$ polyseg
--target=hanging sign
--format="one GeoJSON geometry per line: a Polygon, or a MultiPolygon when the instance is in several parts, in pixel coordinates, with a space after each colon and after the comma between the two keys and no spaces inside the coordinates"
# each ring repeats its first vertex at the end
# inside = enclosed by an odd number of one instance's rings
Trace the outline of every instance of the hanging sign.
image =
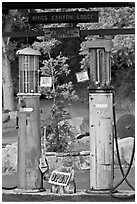
{"type": "Polygon", "coordinates": [[[45,37],[46,38],[67,38],[74,37],[78,37],[80,36],[79,34],[79,30],[81,30],[77,27],[59,27],[57,28],[48,28],[44,29],[45,37]]]}
{"type": "Polygon", "coordinates": [[[40,86],[43,87],[52,87],[52,77],[40,77],[40,86]]]}
{"type": "Polygon", "coordinates": [[[49,168],[46,158],[43,156],[39,158],[39,167],[42,173],[44,173],[49,170],[49,168]]]}
{"type": "Polygon", "coordinates": [[[76,73],[77,82],[83,82],[89,80],[88,74],[87,71],[81,71],[83,72],[76,73]]]}
{"type": "Polygon", "coordinates": [[[44,24],[53,23],[83,23],[94,22],[98,22],[98,11],[86,11],[82,12],[76,11],[72,11],[74,12],[49,12],[31,13],[29,15],[29,23],[34,24],[41,23],[39,24],[46,23],[44,24]]]}
{"type": "Polygon", "coordinates": [[[71,175],[71,173],[61,172],[59,172],[55,170],[53,171],[52,172],[48,182],[55,185],[67,186],[68,183],[70,179],[71,175]]]}

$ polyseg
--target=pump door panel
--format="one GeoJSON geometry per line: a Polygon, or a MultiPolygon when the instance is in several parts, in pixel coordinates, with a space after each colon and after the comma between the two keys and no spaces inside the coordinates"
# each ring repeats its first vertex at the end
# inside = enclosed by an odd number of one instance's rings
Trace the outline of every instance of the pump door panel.
{"type": "Polygon", "coordinates": [[[112,110],[112,94],[110,93],[103,93],[95,94],[97,93],[93,93],[89,95],[89,101],[90,129],[90,150],[91,156],[90,154],[91,161],[90,159],[91,165],[90,180],[91,182],[90,187],[96,189],[110,189],[112,182],[113,174],[112,176],[113,170],[112,172],[113,156],[113,146],[112,123],[113,119],[112,110]]]}

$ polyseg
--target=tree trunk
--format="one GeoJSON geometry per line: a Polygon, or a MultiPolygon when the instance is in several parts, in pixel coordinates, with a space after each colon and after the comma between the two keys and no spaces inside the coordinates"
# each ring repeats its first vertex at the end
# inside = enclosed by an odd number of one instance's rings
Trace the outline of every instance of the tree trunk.
{"type": "MultiPolygon", "coordinates": [[[[6,46],[8,45],[9,39],[8,37],[4,37],[2,43],[3,48],[3,52],[2,61],[3,59],[2,68],[2,74],[3,84],[2,82],[3,88],[3,106],[4,110],[8,110],[10,111],[15,109],[14,100],[14,94],[12,81],[11,74],[11,65],[10,60],[6,51],[6,46]]],[[[15,10],[11,10],[13,11],[9,11],[9,13],[10,17],[7,18],[4,23],[4,32],[10,32],[12,29],[13,20],[13,16],[15,15],[17,11],[15,10]]]]}
{"type": "Polygon", "coordinates": [[[2,79],[3,91],[3,106],[4,110],[14,110],[15,107],[14,102],[14,94],[12,81],[11,76],[11,65],[10,60],[9,60],[6,52],[3,52],[2,61],[2,77],[3,81],[2,79]]]}

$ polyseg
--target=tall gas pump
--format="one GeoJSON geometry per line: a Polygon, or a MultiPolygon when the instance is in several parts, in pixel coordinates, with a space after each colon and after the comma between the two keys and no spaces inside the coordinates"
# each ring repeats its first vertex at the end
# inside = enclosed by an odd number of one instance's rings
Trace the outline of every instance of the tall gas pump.
{"type": "Polygon", "coordinates": [[[90,52],[90,82],[89,93],[89,117],[90,139],[90,192],[105,192],[109,191],[112,187],[113,183],[113,89],[110,85],[111,81],[111,65],[110,54],[112,46],[113,45],[111,40],[107,40],[103,38],[98,38],[87,42],[86,47],[90,52]]]}
{"type": "Polygon", "coordinates": [[[31,190],[42,189],[43,186],[42,181],[42,177],[41,173],[39,169],[39,159],[41,155],[41,151],[40,128],[40,108],[39,99],[40,95],[38,87],[39,87],[39,60],[40,52],[29,47],[21,50],[18,50],[17,53],[19,57],[19,91],[18,96],[19,100],[18,105],[18,116],[17,120],[18,134],[18,164],[17,187],[18,189],[31,190]]]}

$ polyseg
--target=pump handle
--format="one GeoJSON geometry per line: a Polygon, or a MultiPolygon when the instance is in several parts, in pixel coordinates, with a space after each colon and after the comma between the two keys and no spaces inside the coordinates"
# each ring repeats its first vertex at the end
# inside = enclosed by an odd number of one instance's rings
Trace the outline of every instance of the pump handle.
{"type": "Polygon", "coordinates": [[[18,123],[19,119],[20,118],[16,117],[16,129],[20,128],[19,127],[18,123]]]}

